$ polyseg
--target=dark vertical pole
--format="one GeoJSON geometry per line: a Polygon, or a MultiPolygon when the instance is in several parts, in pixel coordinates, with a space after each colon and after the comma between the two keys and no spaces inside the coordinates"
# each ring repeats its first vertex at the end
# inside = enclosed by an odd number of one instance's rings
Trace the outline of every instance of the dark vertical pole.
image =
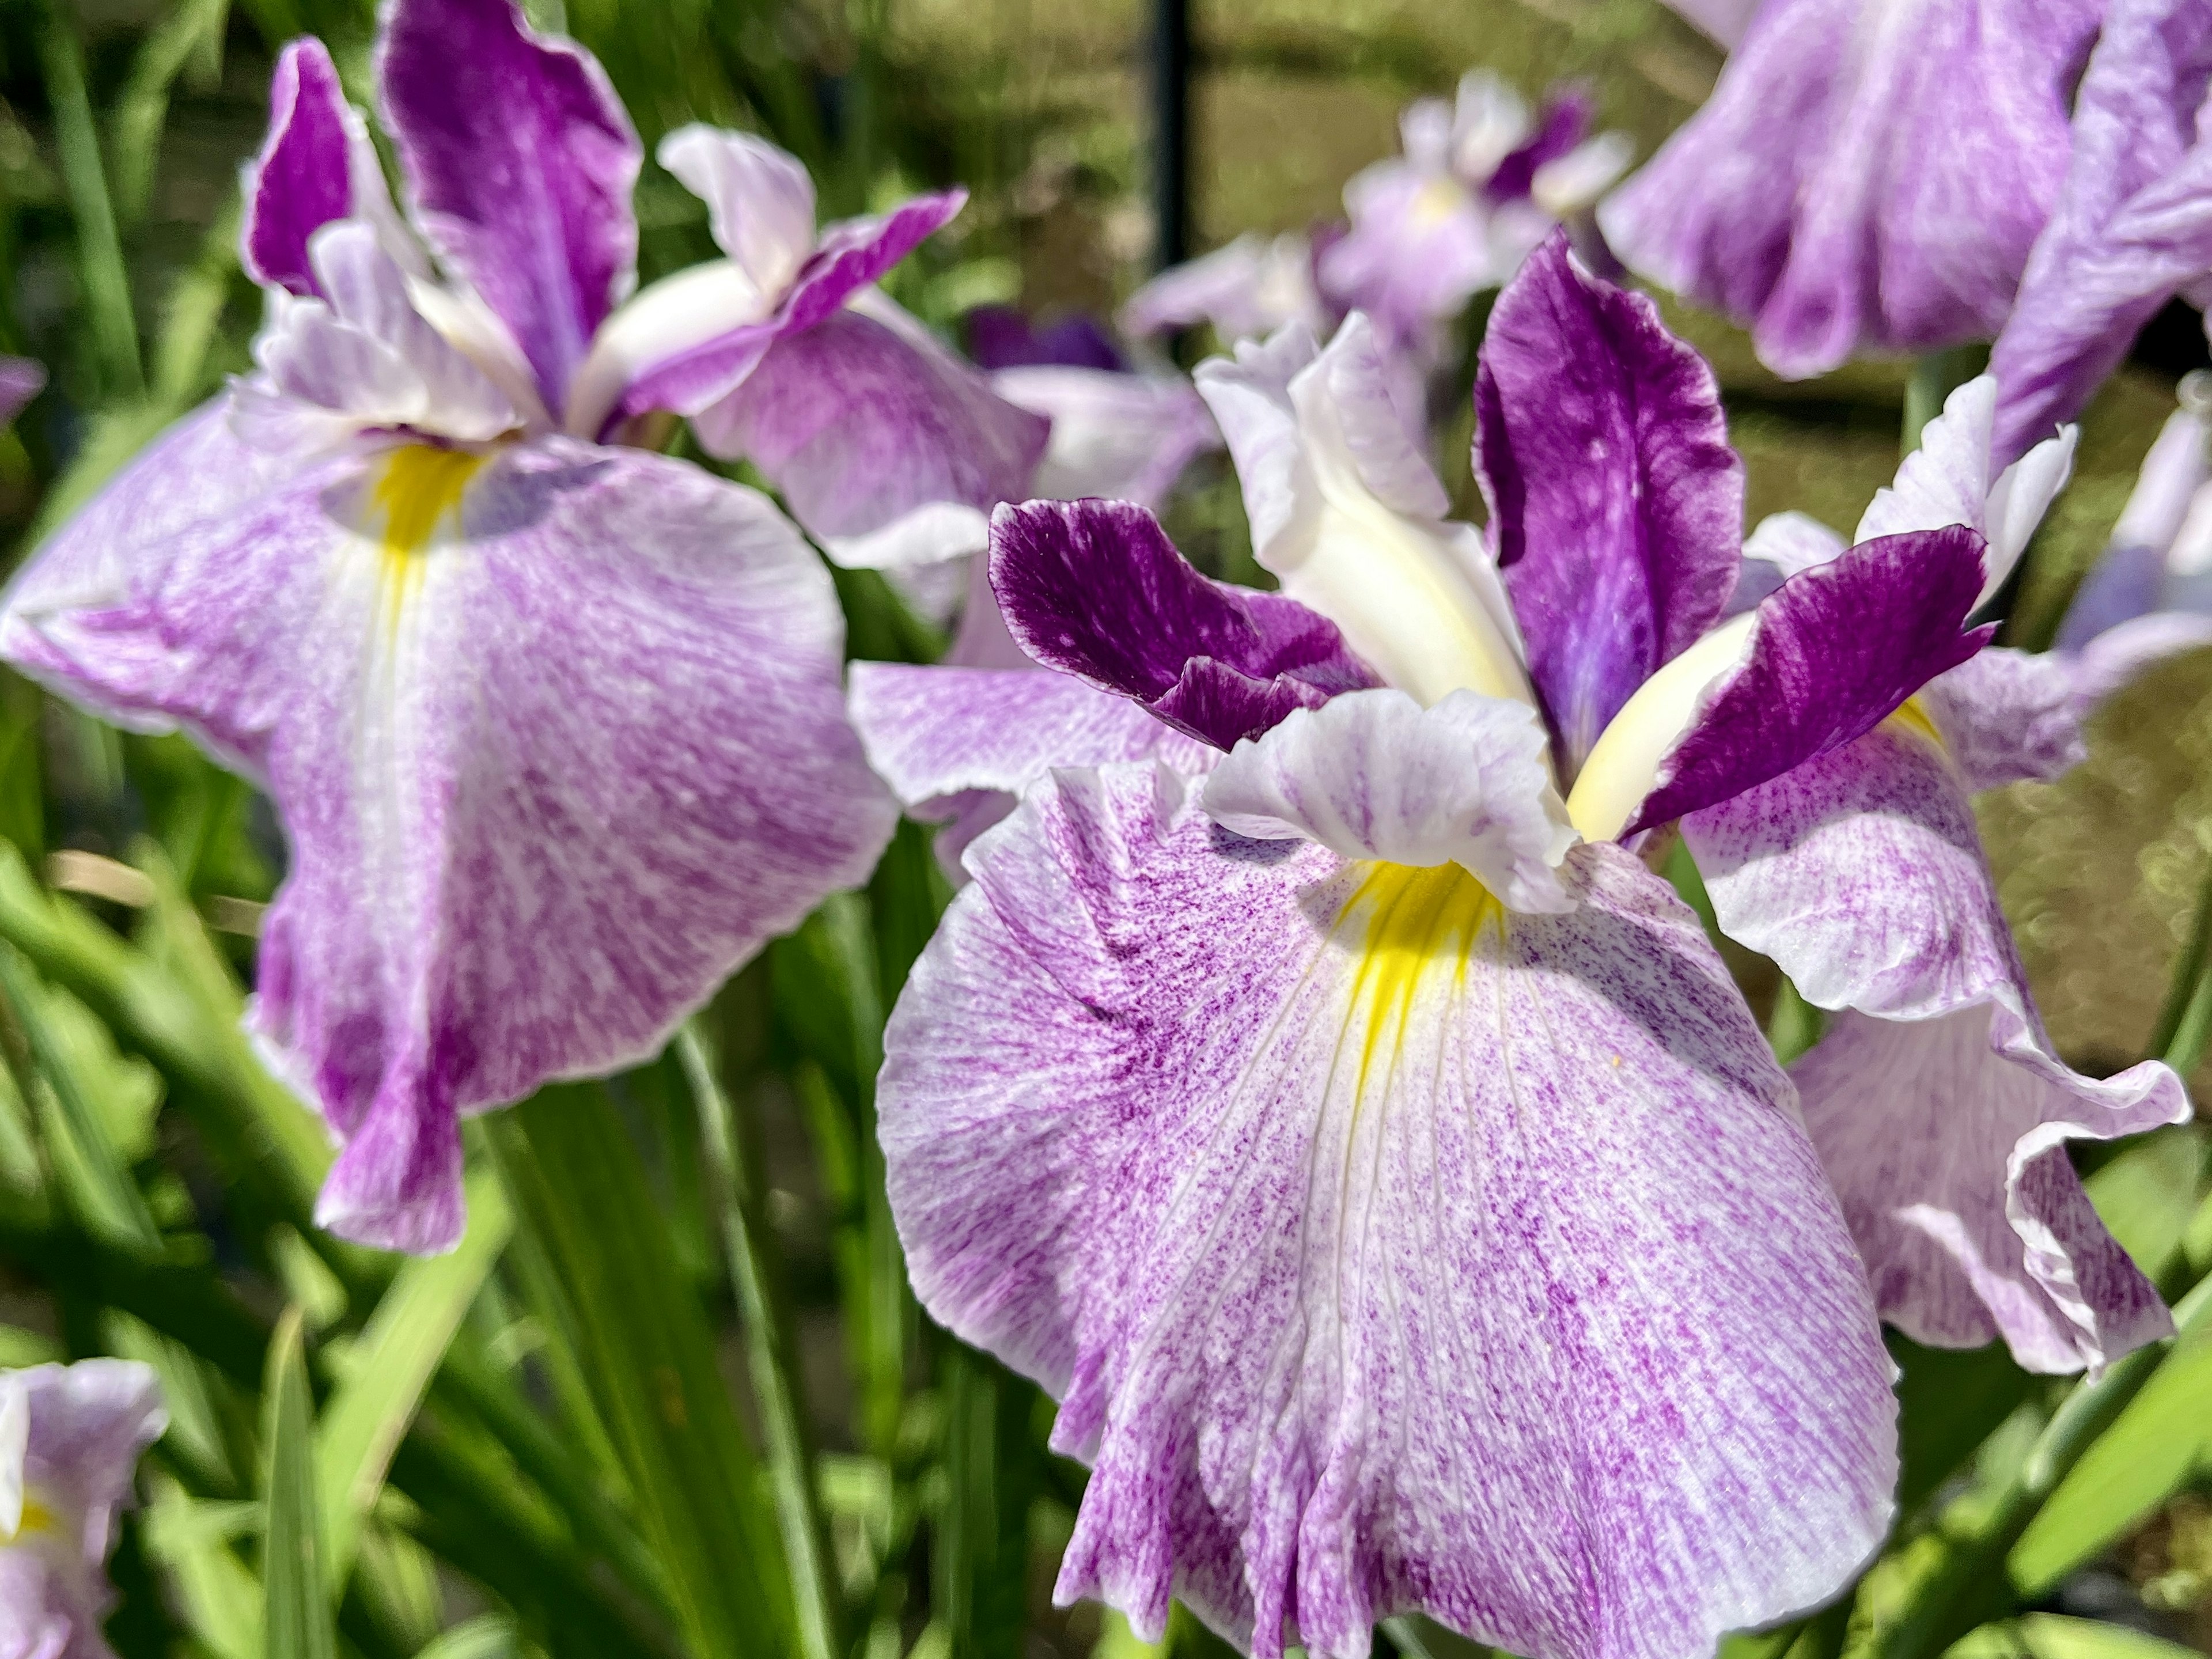
{"type": "Polygon", "coordinates": [[[1156,228],[1154,261],[1162,270],[1182,261],[1188,253],[1189,165],[1189,101],[1190,52],[1189,0],[1153,0],[1153,186],[1156,228]]]}

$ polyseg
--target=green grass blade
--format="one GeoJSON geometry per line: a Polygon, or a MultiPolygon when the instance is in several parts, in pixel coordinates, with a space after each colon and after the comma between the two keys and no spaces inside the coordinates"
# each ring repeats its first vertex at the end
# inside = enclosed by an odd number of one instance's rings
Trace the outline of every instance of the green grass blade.
{"type": "Polygon", "coordinates": [[[465,1316],[506,1244],[513,1226],[503,1189],[493,1176],[481,1174],[467,1182],[468,1229],[459,1247],[448,1255],[409,1260],[400,1267],[349,1358],[344,1380],[326,1404],[316,1435],[316,1463],[322,1512],[323,1562],[333,1595],[343,1589],[365,1519],[382,1487],[391,1462],[465,1316]]]}
{"type": "Polygon", "coordinates": [[[142,38],[128,81],[116,100],[112,112],[110,153],[113,159],[114,197],[118,218],[132,224],[143,217],[149,196],[173,85],[189,65],[205,62],[210,42],[218,49],[228,10],[228,0],[181,0],[169,15],[142,38]]]}
{"type": "Polygon", "coordinates": [[[477,1618],[445,1632],[419,1651],[415,1659],[511,1659],[521,1651],[518,1635],[511,1621],[496,1614],[477,1618]]]}
{"type": "Polygon", "coordinates": [[[271,1344],[264,1399],[269,1418],[264,1565],[265,1659],[337,1659],[336,1629],[323,1561],[324,1545],[316,1486],[313,1404],[308,1384],[300,1313],[295,1309],[280,1323],[271,1344]]]}
{"type": "Polygon", "coordinates": [[[556,1085],[487,1121],[486,1129],[523,1226],[536,1236],[553,1266],[575,1324],[581,1360],[608,1430],[624,1461],[651,1548],[667,1574],[679,1626],[696,1659],[780,1659],[792,1650],[794,1622],[776,1528],[759,1470],[720,1374],[704,1310],[680,1272],[650,1179],[605,1089],[594,1085],[556,1085]]]}
{"type": "Polygon", "coordinates": [[[110,398],[135,399],[143,395],[145,382],[129,280],[85,80],[82,49],[62,9],[51,4],[40,33],[40,58],[52,112],[64,183],[76,223],[87,311],[104,388],[110,398]]]}

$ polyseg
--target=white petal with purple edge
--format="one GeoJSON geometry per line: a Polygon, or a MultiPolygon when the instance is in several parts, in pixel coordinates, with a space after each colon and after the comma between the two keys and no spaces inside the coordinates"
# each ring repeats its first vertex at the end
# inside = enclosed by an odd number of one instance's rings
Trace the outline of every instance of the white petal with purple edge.
{"type": "Polygon", "coordinates": [[[816,229],[816,196],[810,176],[796,157],[752,135],[694,123],[671,132],[661,140],[655,153],[660,165],[707,204],[713,239],[763,295],[781,295],[813,250],[816,229]]]}
{"type": "Polygon", "coordinates": [[[2099,1367],[2167,1328],[2155,1293],[2096,1222],[2060,1144],[2069,1139],[2109,1139],[2183,1119],[2190,1109],[2178,1077],[2154,1061],[2099,1082],[2072,1073],[2056,1059],[2035,1016],[1982,853],[1960,774],[1923,725],[1904,715],[1724,805],[1691,814],[1682,823],[1726,934],[1772,957],[1810,1002],[1850,1012],[1800,1066],[1806,1119],[1850,1219],[1887,1317],[1923,1340],[1972,1346],[2002,1334],[2023,1364],[2045,1371],[2099,1367]]]}
{"type": "Polygon", "coordinates": [[[1316,709],[1294,709],[1260,738],[1242,740],[1207,779],[1202,798],[1207,815],[1236,834],[1258,839],[1309,838],[1344,856],[1425,868],[1455,862],[1516,911],[1556,912],[1572,908],[1558,869],[1577,837],[1553,785],[1546,760],[1548,738],[1540,719],[1528,704],[1459,691],[1426,710],[1401,691],[1377,690],[1340,694],[1316,709]]]}
{"type": "Polygon", "coordinates": [[[1376,1618],[1410,1608],[1535,1659],[1703,1659],[1721,1634],[1816,1604],[1844,1582],[1883,1534],[1894,1473],[1894,1404],[1863,1275],[1771,1058],[1692,915],[1635,860],[1608,848],[1570,855],[1580,908],[1570,916],[1508,916],[1460,871],[1346,866],[1324,850],[1227,839],[1150,768],[1057,774],[970,852],[975,876],[918,966],[888,1030],[881,1123],[893,1205],[919,1293],[933,1315],[1061,1397],[1054,1446],[1094,1466],[1056,1595],[1101,1596],[1156,1637],[1174,1594],[1263,1659],[1296,1638],[1319,1659],[1364,1656],[1376,1618]]]}
{"type": "Polygon", "coordinates": [[[828,576],[764,498],[661,458],[550,439],[479,455],[410,446],[337,458],[229,514],[189,526],[135,568],[126,598],[106,609],[46,614],[31,625],[46,676],[106,702],[177,720],[264,775],[292,846],[292,869],[265,919],[252,1026],[286,1076],[308,1089],[346,1146],[320,1205],[326,1223],[362,1241],[418,1249],[448,1246],[461,1231],[456,1114],[512,1101],[549,1078],[604,1072],[651,1053],[672,1025],[761,943],[868,869],[896,816],[842,714],[840,623],[828,576]]]}

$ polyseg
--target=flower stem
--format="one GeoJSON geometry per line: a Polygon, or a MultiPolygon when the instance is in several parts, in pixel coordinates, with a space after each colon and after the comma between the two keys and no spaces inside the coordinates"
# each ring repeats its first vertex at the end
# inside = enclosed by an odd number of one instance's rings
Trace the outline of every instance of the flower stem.
{"type": "Polygon", "coordinates": [[[1918,447],[1924,427],[1940,413],[1950,392],[1979,374],[1987,362],[1987,347],[1970,344],[1925,354],[1916,361],[1905,389],[1900,453],[1908,455],[1918,447]]]}

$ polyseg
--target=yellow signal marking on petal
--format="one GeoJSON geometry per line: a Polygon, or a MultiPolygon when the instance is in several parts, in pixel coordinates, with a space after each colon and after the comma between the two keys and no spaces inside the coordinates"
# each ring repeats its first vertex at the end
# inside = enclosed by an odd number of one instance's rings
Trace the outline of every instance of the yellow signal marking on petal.
{"type": "Polygon", "coordinates": [[[1940,751],[1946,748],[1942,734],[1923,700],[1917,695],[1909,698],[1887,718],[1905,729],[1923,737],[1940,751]]]}
{"type": "Polygon", "coordinates": [[[449,516],[457,516],[466,486],[485,462],[482,453],[410,444],[389,452],[371,490],[371,503],[382,518],[381,565],[388,628],[396,629],[407,601],[422,577],[421,555],[428,549],[449,516]]]}
{"type": "Polygon", "coordinates": [[[1486,926],[1503,926],[1504,908],[1481,883],[1455,863],[1427,868],[1376,863],[1343,910],[1340,921],[1364,912],[1364,934],[1352,989],[1352,1016],[1364,1009],[1366,1017],[1358,1078],[1358,1094],[1364,1097],[1376,1054],[1388,1038],[1394,1062],[1420,986],[1427,974],[1441,968],[1462,979],[1475,945],[1486,926]]]}
{"type": "Polygon", "coordinates": [[[0,1538],[0,1544],[15,1542],[27,1537],[53,1531],[57,1525],[56,1516],[33,1497],[27,1495],[24,1498],[20,1522],[15,1533],[0,1538]]]}

